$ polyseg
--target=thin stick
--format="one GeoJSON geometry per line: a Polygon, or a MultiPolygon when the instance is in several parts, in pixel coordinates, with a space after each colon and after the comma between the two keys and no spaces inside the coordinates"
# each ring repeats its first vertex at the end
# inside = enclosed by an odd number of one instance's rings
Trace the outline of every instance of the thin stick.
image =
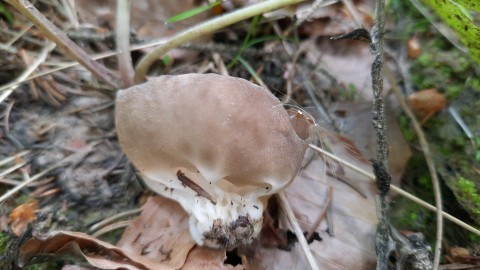
{"type": "Polygon", "coordinates": [[[84,156],[90,152],[91,152],[94,146],[94,144],[91,145],[85,149],[75,153],[60,161],[40,172],[36,174],[30,178],[30,177],[25,181],[24,181],[19,185],[8,191],[3,195],[0,198],[0,204],[1,204],[7,199],[11,196],[19,191],[28,185],[46,174],[51,171],[55,169],[66,165],[72,162],[73,162],[80,157],[84,156]]]}
{"type": "Polygon", "coordinates": [[[117,0],[116,27],[116,40],[118,53],[118,60],[121,80],[123,81],[123,87],[127,88],[133,85],[133,79],[134,73],[130,50],[130,0],[117,0]]]}
{"type": "MultiPolygon", "coordinates": [[[[76,62],[69,62],[59,67],[36,73],[27,77],[22,80],[18,81],[14,81],[6,85],[0,86],[0,92],[8,90],[11,87],[17,86],[25,82],[56,72],[60,71],[80,65],[80,63],[76,62]]],[[[151,47],[160,45],[166,42],[163,38],[158,40],[155,40],[141,44],[133,45],[129,50],[132,51],[140,50],[151,47]]],[[[118,55],[118,52],[114,51],[110,51],[90,56],[94,60],[98,60],[107,58],[112,57],[118,55]]]]}
{"type": "Polygon", "coordinates": [[[302,24],[307,20],[308,20],[313,13],[319,8],[334,4],[340,1],[336,0],[334,0],[323,3],[325,2],[322,0],[315,0],[306,11],[300,14],[299,15],[295,25],[297,27],[302,24]]]}
{"type": "Polygon", "coordinates": [[[24,166],[27,162],[24,161],[20,163],[13,166],[2,172],[0,172],[0,177],[2,177],[9,174],[14,171],[24,166]]]}
{"type": "Polygon", "coordinates": [[[12,110],[14,105],[14,101],[11,101],[7,106],[6,111],[5,109],[4,119],[5,133],[9,133],[10,131],[9,125],[9,121],[11,110],[12,110]]]}
{"type": "MultiPolygon", "coordinates": [[[[325,156],[338,162],[363,175],[367,177],[371,180],[375,180],[375,176],[371,173],[364,170],[348,162],[337,157],[317,146],[310,143],[309,147],[316,151],[320,152],[325,156]]],[[[397,186],[392,184],[391,187],[392,191],[406,198],[431,211],[436,212],[437,208],[434,206],[397,186]]],[[[442,212],[442,216],[446,219],[471,232],[479,236],[480,236],[480,230],[479,230],[472,226],[443,211],[442,212]]]]}
{"type": "Polygon", "coordinates": [[[17,34],[10,40],[4,45],[8,47],[12,46],[19,38],[20,38],[27,32],[28,32],[33,25],[32,24],[28,24],[28,25],[24,27],[24,29],[17,34]]]}
{"type": "Polygon", "coordinates": [[[14,161],[14,160],[23,156],[31,152],[29,151],[31,150],[26,150],[19,153],[15,154],[12,156],[5,158],[2,160],[0,160],[0,166],[2,166],[10,162],[14,161]]]}
{"type": "Polygon", "coordinates": [[[435,270],[439,267],[442,244],[443,232],[442,202],[441,193],[438,177],[435,167],[435,164],[432,158],[429,146],[424,133],[419,122],[414,114],[407,104],[398,86],[390,69],[386,68],[385,70],[385,74],[389,82],[398,101],[404,112],[410,120],[416,133],[430,173],[434,193],[436,209],[436,243],[434,255],[433,268],[435,270]]]}
{"type": "Polygon", "coordinates": [[[80,63],[102,81],[116,89],[118,89],[118,85],[117,80],[106,67],[91,59],[89,55],[68,37],[63,31],[58,28],[41,13],[27,0],[12,0],[8,2],[14,6],[17,10],[25,16],[43,32],[46,34],[49,39],[53,41],[72,58],[80,63]]]}
{"type": "Polygon", "coordinates": [[[320,223],[323,219],[326,214],[329,207],[330,206],[333,195],[333,189],[331,185],[329,185],[328,188],[326,201],[324,202],[322,210],[321,209],[320,213],[308,232],[306,238],[307,241],[310,241],[316,229],[319,225],[320,223]]]}
{"type": "Polygon", "coordinates": [[[0,204],[2,204],[5,200],[25,187],[41,177],[52,170],[62,166],[66,164],[62,161],[54,165],[49,167],[41,172],[36,174],[32,177],[29,177],[19,185],[10,190],[0,197],[0,204]]]}
{"type": "Polygon", "coordinates": [[[370,46],[373,59],[371,70],[373,98],[372,115],[372,123],[375,131],[377,148],[376,159],[372,161],[378,193],[378,211],[379,221],[375,238],[375,244],[377,256],[377,261],[376,270],[387,270],[389,256],[393,248],[389,220],[389,206],[388,195],[390,190],[391,180],[391,176],[388,169],[388,145],[386,133],[386,124],[384,111],[383,90],[383,53],[384,41],[383,37],[384,33],[385,13],[384,8],[385,4],[385,0],[376,0],[374,25],[370,33],[371,41],[370,46]]]}
{"type": "Polygon", "coordinates": [[[360,16],[351,0],[342,0],[343,5],[345,6],[352,17],[356,25],[356,27],[361,28],[363,27],[361,16],[360,16]]]}
{"type": "Polygon", "coordinates": [[[215,31],[222,28],[243,20],[293,4],[299,3],[306,0],[273,0],[269,1],[260,2],[212,19],[199,24],[188,29],[172,37],[164,44],[157,48],[142,59],[135,70],[135,77],[134,79],[135,83],[140,83],[145,81],[146,75],[151,65],[159,58],[171,49],[176,47],[181,44],[215,31]]]}
{"type": "Polygon", "coordinates": [[[105,227],[92,234],[93,237],[97,237],[98,238],[99,236],[112,231],[115,230],[127,227],[128,226],[134,222],[132,220],[128,220],[126,221],[120,221],[118,222],[105,227]]]}
{"type": "Polygon", "coordinates": [[[112,216],[105,219],[91,226],[88,230],[91,232],[97,231],[99,229],[116,220],[127,216],[134,215],[141,213],[143,211],[140,209],[133,209],[131,210],[125,211],[112,216]]]}
{"type": "Polygon", "coordinates": [[[320,269],[312,253],[303,233],[299,225],[287,199],[284,192],[282,191],[278,193],[279,202],[287,217],[294,230],[300,245],[306,256],[311,269],[314,270],[318,270],[320,269]]]}
{"type": "Polygon", "coordinates": [[[19,84],[19,82],[23,81],[31,74],[32,74],[39,65],[44,62],[48,55],[55,47],[55,43],[50,43],[42,49],[37,58],[32,64],[28,66],[28,68],[24,70],[20,76],[15,79],[12,83],[10,83],[6,86],[6,90],[0,95],[0,103],[1,103],[16,89],[19,84]]]}

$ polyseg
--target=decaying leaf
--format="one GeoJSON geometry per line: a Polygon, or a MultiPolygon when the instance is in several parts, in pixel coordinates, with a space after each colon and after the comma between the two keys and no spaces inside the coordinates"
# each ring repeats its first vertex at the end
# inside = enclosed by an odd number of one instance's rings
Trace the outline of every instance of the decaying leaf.
{"type": "Polygon", "coordinates": [[[409,39],[407,43],[407,51],[408,49],[407,55],[408,53],[408,58],[413,59],[415,59],[419,57],[421,53],[421,47],[418,38],[414,37],[413,37],[409,39]]]}
{"type": "Polygon", "coordinates": [[[9,217],[9,221],[13,234],[17,237],[23,234],[27,227],[29,223],[36,220],[36,216],[35,212],[38,208],[38,201],[34,200],[31,200],[18,206],[12,211],[9,217]]]}
{"type": "Polygon", "coordinates": [[[408,97],[409,104],[420,119],[423,119],[432,115],[445,108],[446,106],[447,100],[444,95],[438,92],[437,89],[431,88],[433,89],[427,89],[419,91],[413,94],[408,97]]]}
{"type": "Polygon", "coordinates": [[[29,263],[34,256],[45,255],[43,256],[62,255],[67,255],[71,258],[77,258],[85,261],[98,268],[105,269],[127,269],[131,270],[144,269],[148,269],[171,270],[172,268],[162,264],[149,265],[148,262],[143,262],[141,258],[130,256],[121,249],[115,246],[83,233],[77,232],[58,231],[43,235],[38,235],[28,241],[20,248],[18,266],[23,267],[29,263]]]}
{"type": "MultiPolygon", "coordinates": [[[[371,124],[371,102],[358,103],[342,102],[334,105],[334,115],[340,115],[337,120],[342,126],[342,134],[347,138],[352,141],[353,145],[342,139],[347,145],[335,152],[336,155],[343,157],[344,155],[349,156],[358,161],[362,161],[374,159],[376,155],[376,142],[373,128],[371,124]],[[358,157],[359,152],[364,158],[358,157]]],[[[402,131],[398,123],[397,116],[391,108],[391,106],[386,106],[385,111],[386,120],[388,124],[387,129],[387,133],[389,145],[389,150],[392,154],[388,156],[389,169],[394,184],[398,185],[403,174],[406,165],[412,154],[408,143],[403,136],[402,131]]],[[[364,164],[370,168],[369,162],[364,164]]]]}
{"type": "MultiPolygon", "coordinates": [[[[374,200],[375,190],[371,181],[365,177],[352,172],[345,168],[346,176],[356,182],[367,196],[366,198],[341,181],[326,176],[327,167],[322,159],[315,159],[305,168],[286,191],[287,197],[303,230],[308,231],[319,214],[326,200],[329,185],[333,187],[332,210],[333,228],[327,228],[327,223],[324,219],[316,229],[322,239],[321,241],[314,241],[310,246],[314,255],[322,269],[373,269],[376,261],[374,242],[374,235],[376,228],[377,220],[374,200]],[[333,236],[328,235],[327,230],[334,234],[333,236]]],[[[297,243],[290,252],[274,249],[263,249],[262,264],[265,269],[307,269],[306,261],[297,243]]],[[[370,166],[348,155],[343,155],[340,157],[368,171],[370,166]]],[[[342,153],[343,144],[339,142],[330,144],[338,153],[342,153]]]]}
{"type": "Polygon", "coordinates": [[[148,261],[150,265],[160,264],[164,264],[176,269],[180,268],[184,263],[190,250],[194,247],[195,243],[190,234],[188,224],[188,215],[177,202],[160,196],[153,196],[148,198],[146,203],[142,208],[142,213],[125,231],[121,239],[116,245],[126,253],[139,258],[143,261],[148,261]]]}

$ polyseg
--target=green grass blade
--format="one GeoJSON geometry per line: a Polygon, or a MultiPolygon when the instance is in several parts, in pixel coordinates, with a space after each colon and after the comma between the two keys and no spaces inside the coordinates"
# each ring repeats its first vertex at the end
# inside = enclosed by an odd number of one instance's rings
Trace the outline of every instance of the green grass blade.
{"type": "Polygon", "coordinates": [[[219,0],[214,2],[207,5],[202,6],[191,9],[173,16],[166,20],[166,24],[169,24],[184,20],[190,18],[206,11],[221,3],[223,1],[219,0]]]}
{"type": "Polygon", "coordinates": [[[473,11],[480,12],[480,1],[478,0],[455,0],[456,3],[466,8],[466,9],[473,10],[473,11]]]}
{"type": "Polygon", "coordinates": [[[253,68],[244,58],[240,57],[237,58],[237,59],[247,70],[250,74],[258,83],[259,84],[264,87],[267,88],[265,84],[262,79],[258,76],[253,68]]]}

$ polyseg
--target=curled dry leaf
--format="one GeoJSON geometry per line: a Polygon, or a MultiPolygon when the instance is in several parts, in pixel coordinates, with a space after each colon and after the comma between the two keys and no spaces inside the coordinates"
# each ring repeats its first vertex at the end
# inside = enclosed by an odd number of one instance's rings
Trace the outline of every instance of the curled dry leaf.
{"type": "Polygon", "coordinates": [[[27,241],[20,249],[19,253],[18,266],[23,267],[29,263],[34,256],[43,255],[67,255],[85,260],[93,266],[102,269],[126,269],[130,270],[145,269],[170,270],[174,269],[163,264],[151,264],[142,260],[142,258],[127,255],[122,249],[83,233],[77,232],[58,231],[50,233],[46,235],[39,236],[35,236],[27,241]]]}
{"type": "Polygon", "coordinates": [[[13,234],[18,237],[24,233],[29,223],[36,220],[36,216],[35,212],[38,208],[38,201],[34,200],[31,200],[27,202],[16,207],[11,213],[9,217],[9,221],[13,234]]]}
{"type": "Polygon", "coordinates": [[[224,264],[226,257],[225,249],[212,249],[205,247],[195,246],[195,242],[190,235],[188,225],[188,215],[177,202],[161,196],[150,196],[142,208],[142,212],[128,228],[127,228],[117,246],[130,255],[140,259],[144,263],[148,262],[152,269],[159,269],[154,265],[167,265],[173,269],[191,270],[194,269],[223,270],[244,269],[240,266],[236,267],[224,264]]]}
{"type": "Polygon", "coordinates": [[[438,92],[437,89],[431,88],[433,89],[427,89],[419,91],[413,94],[408,97],[408,101],[411,107],[420,119],[428,118],[432,115],[442,110],[446,107],[447,101],[444,95],[438,92]]]}

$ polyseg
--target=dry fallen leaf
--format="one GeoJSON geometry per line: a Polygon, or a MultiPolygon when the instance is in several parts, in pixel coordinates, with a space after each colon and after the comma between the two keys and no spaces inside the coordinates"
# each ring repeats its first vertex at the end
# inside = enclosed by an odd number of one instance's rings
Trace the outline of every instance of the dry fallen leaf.
{"type": "MultiPolygon", "coordinates": [[[[348,177],[358,185],[367,196],[366,198],[346,184],[331,177],[326,176],[327,167],[322,159],[317,158],[310,163],[300,174],[286,191],[286,195],[303,230],[308,231],[321,211],[326,200],[329,186],[333,187],[332,214],[334,227],[328,229],[335,234],[331,237],[327,232],[327,224],[324,219],[316,229],[322,239],[321,241],[314,241],[310,246],[314,255],[322,269],[374,269],[376,259],[374,245],[374,237],[377,221],[374,199],[375,195],[375,189],[371,180],[352,172],[346,168],[343,169],[348,177]]],[[[296,243],[291,252],[282,251],[277,249],[266,249],[262,251],[263,259],[262,264],[265,269],[307,269],[306,260],[299,247],[296,243]]],[[[341,140],[330,144],[340,157],[368,171],[370,166],[346,154],[341,140]]],[[[339,166],[333,163],[332,167],[339,166]]]]}
{"type": "Polygon", "coordinates": [[[132,224],[126,229],[121,239],[116,245],[126,253],[139,258],[144,262],[148,262],[149,265],[164,264],[176,269],[180,268],[184,263],[189,252],[195,244],[194,240],[191,238],[188,225],[189,216],[181,207],[177,202],[160,196],[153,196],[148,198],[146,203],[142,208],[142,214],[136,218],[132,224]]]}
{"type": "Polygon", "coordinates": [[[444,95],[440,93],[435,89],[427,89],[416,92],[408,97],[408,100],[411,107],[420,119],[427,118],[439,111],[444,109],[446,106],[447,100],[444,95]]]}
{"type": "Polygon", "coordinates": [[[421,53],[421,47],[418,38],[414,37],[413,37],[409,39],[407,43],[407,47],[408,53],[407,51],[408,57],[408,58],[413,59],[415,59],[419,57],[421,53]]]}
{"type": "Polygon", "coordinates": [[[134,256],[130,256],[121,249],[115,246],[95,238],[84,233],[76,232],[58,231],[43,235],[37,235],[27,241],[20,249],[19,253],[18,266],[23,267],[29,263],[34,256],[43,255],[67,255],[85,260],[93,266],[102,269],[127,269],[132,270],[143,269],[173,270],[173,268],[162,264],[157,264],[151,265],[147,262],[143,263],[142,259],[134,256]]]}
{"type": "Polygon", "coordinates": [[[11,227],[13,234],[18,237],[23,234],[27,227],[29,223],[36,220],[36,216],[35,212],[38,208],[38,201],[34,200],[29,201],[14,208],[11,213],[8,221],[11,227]]]}
{"type": "MultiPolygon", "coordinates": [[[[337,120],[342,126],[342,134],[347,138],[352,141],[353,145],[349,144],[341,149],[336,154],[343,156],[344,154],[352,157],[359,162],[376,158],[376,142],[374,130],[371,124],[371,102],[355,103],[343,102],[341,103],[336,103],[334,107],[334,114],[338,116],[337,120]],[[357,147],[360,152],[350,151],[353,146],[357,147]],[[358,156],[359,152],[364,158],[358,156]],[[342,149],[349,150],[348,153],[342,149]]],[[[387,133],[390,154],[388,158],[389,168],[393,183],[399,185],[405,168],[412,154],[408,142],[405,140],[396,115],[390,106],[386,106],[385,112],[386,120],[388,124],[387,133]]],[[[370,167],[370,162],[365,163],[370,167]]]]}

